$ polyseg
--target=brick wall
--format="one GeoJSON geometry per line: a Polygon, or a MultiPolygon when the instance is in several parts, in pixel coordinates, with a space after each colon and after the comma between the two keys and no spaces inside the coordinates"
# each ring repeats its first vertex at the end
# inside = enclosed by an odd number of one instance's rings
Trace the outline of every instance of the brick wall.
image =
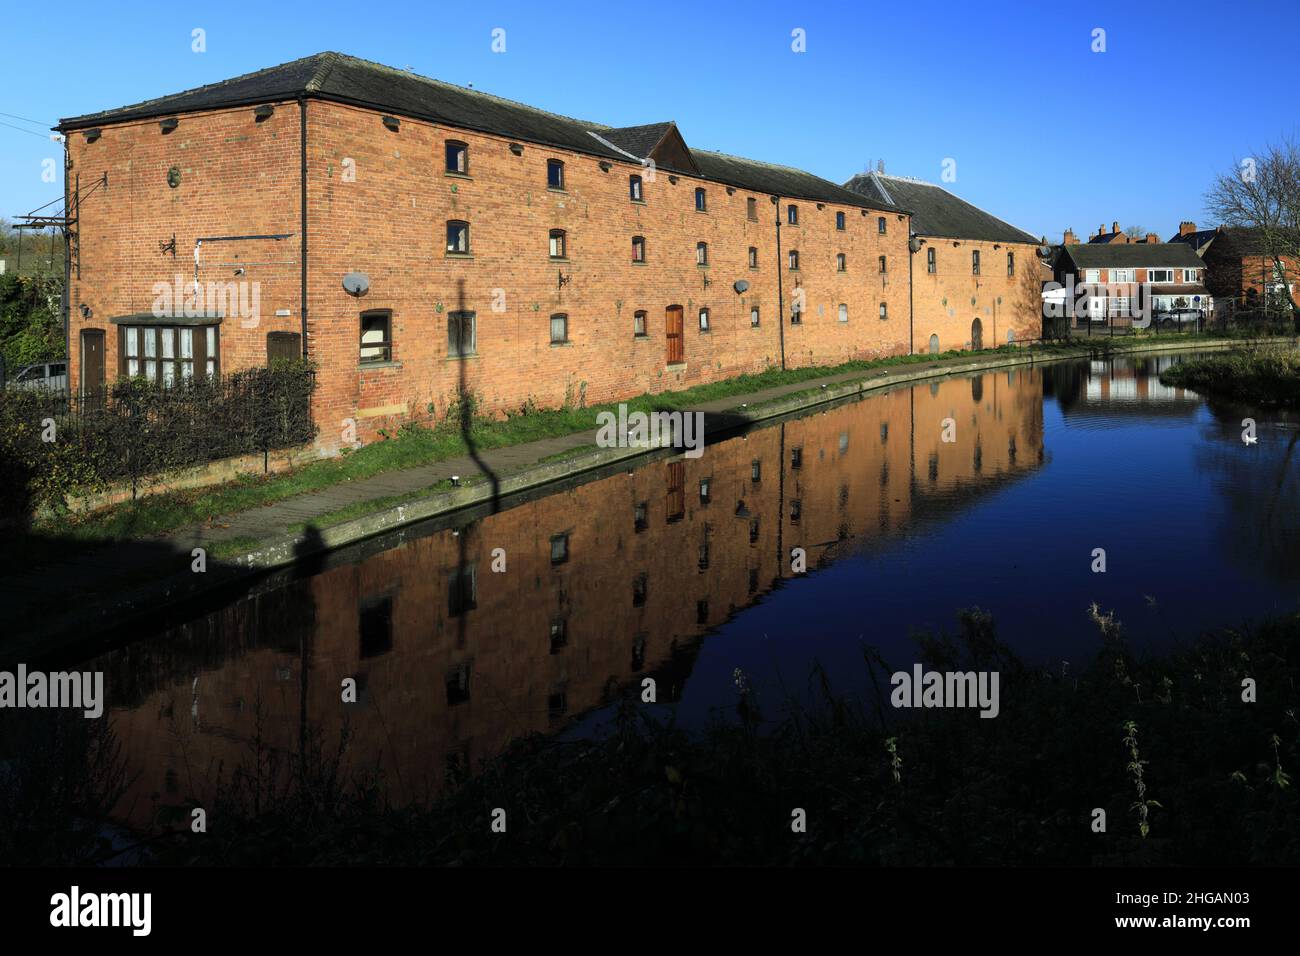
{"type": "Polygon", "coordinates": [[[983,348],[1006,344],[1010,331],[1018,341],[1042,336],[1041,290],[1043,281],[1035,244],[994,243],[923,236],[925,242],[913,258],[913,302],[916,352],[927,352],[931,335],[938,335],[940,351],[972,348],[973,320],[980,320],[983,348]],[[980,275],[972,274],[972,251],[980,251],[980,275]],[[1007,276],[1007,253],[1014,253],[1015,275],[1007,276]],[[936,272],[928,272],[928,252],[934,249],[936,272]]]}

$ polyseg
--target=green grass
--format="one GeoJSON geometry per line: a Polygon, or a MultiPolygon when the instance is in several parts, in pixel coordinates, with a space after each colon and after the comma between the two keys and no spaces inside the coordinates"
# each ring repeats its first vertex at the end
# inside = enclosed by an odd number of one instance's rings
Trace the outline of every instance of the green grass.
{"type": "MultiPolygon", "coordinates": [[[[150,537],[349,482],[467,455],[469,449],[456,422],[444,421],[433,427],[407,426],[390,437],[333,458],[313,462],[286,473],[274,475],[244,475],[218,486],[161,492],[84,515],[63,514],[38,520],[34,529],[37,535],[23,554],[0,560],[0,567],[20,558],[23,567],[111,542],[150,537]]],[[[768,370],[672,392],[641,395],[626,401],[629,411],[681,410],[699,404],[851,372],[866,372],[933,362],[967,361],[980,356],[1023,353],[1023,347],[1004,346],[979,352],[948,351],[939,355],[905,355],[867,361],[853,361],[836,366],[768,370]]],[[[596,413],[617,410],[619,402],[600,405],[542,410],[527,406],[498,419],[474,417],[469,436],[477,450],[490,450],[594,429],[596,413]]],[[[1034,348],[1037,355],[1086,354],[1091,348],[1104,347],[1100,340],[1048,344],[1034,348]]],[[[336,523],[386,506],[350,506],[345,516],[324,516],[336,523]]],[[[548,456],[542,460],[557,460],[589,449],[585,447],[548,456]]]]}
{"type": "Polygon", "coordinates": [[[1293,347],[1271,346],[1248,351],[1227,353],[1178,364],[1162,373],[1161,382],[1169,386],[1190,388],[1208,395],[1265,406],[1300,407],[1300,351],[1293,347]]]}

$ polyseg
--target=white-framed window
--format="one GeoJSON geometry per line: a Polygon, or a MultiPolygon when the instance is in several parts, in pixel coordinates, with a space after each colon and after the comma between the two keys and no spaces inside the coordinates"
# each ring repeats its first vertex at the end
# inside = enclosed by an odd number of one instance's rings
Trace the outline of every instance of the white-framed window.
{"type": "Polygon", "coordinates": [[[1125,316],[1129,314],[1130,302],[1130,298],[1126,296],[1115,296],[1110,299],[1109,308],[1110,314],[1120,316],[1125,316]]]}
{"type": "Polygon", "coordinates": [[[1085,283],[1094,284],[1100,282],[1100,269],[1087,269],[1085,272],[1085,283]]]}
{"type": "Polygon", "coordinates": [[[841,303],[838,307],[838,322],[847,323],[849,318],[848,308],[847,304],[841,303]]]}
{"type": "Polygon", "coordinates": [[[1134,269],[1112,269],[1110,273],[1111,277],[1111,282],[1116,283],[1130,283],[1134,281],[1134,269]]]}
{"type": "Polygon", "coordinates": [[[1190,283],[1199,282],[1199,270],[1194,268],[1184,270],[1184,281],[1190,283]]]}
{"type": "Polygon", "coordinates": [[[1174,282],[1174,273],[1172,269],[1150,269],[1148,272],[1148,281],[1153,283],[1170,282],[1174,282]]]}

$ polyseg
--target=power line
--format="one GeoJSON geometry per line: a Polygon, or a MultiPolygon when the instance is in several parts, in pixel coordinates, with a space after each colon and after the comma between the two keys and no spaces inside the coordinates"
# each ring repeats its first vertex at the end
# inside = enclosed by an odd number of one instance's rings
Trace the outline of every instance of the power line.
{"type": "Polygon", "coordinates": [[[0,125],[14,130],[32,135],[47,141],[50,141],[49,136],[7,123],[0,122],[0,125]]]}
{"type": "Polygon", "coordinates": [[[5,116],[13,119],[17,119],[22,121],[31,123],[46,128],[50,128],[56,124],[47,123],[40,121],[31,120],[31,119],[13,114],[9,114],[4,112],[0,112],[0,116],[5,116]]]}

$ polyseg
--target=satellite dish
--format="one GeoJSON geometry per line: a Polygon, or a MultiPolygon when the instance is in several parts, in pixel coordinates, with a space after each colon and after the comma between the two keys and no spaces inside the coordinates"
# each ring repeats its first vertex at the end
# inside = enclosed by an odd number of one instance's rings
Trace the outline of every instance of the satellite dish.
{"type": "Polygon", "coordinates": [[[749,289],[749,283],[745,280],[739,280],[734,283],[734,288],[737,293],[743,293],[749,289]]]}
{"type": "Polygon", "coordinates": [[[343,287],[350,295],[359,296],[368,291],[369,285],[369,278],[365,273],[357,272],[352,272],[345,274],[342,281],[343,287]]]}

